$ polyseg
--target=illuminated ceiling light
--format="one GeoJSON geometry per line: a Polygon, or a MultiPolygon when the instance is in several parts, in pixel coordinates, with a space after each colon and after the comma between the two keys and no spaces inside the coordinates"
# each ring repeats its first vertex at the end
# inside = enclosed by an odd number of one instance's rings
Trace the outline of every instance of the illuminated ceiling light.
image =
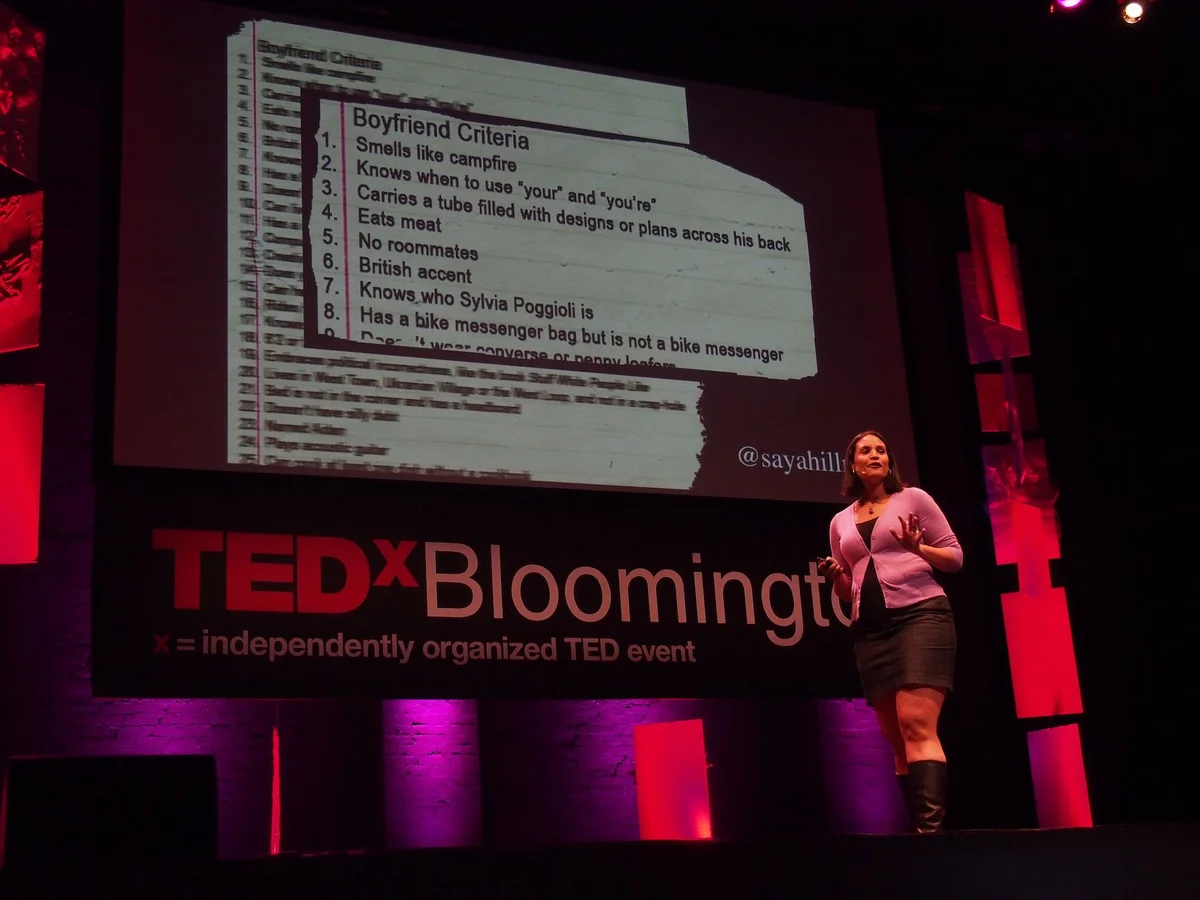
{"type": "Polygon", "coordinates": [[[1143,3],[1139,2],[1130,2],[1125,4],[1122,11],[1122,17],[1125,22],[1129,24],[1135,24],[1141,21],[1144,15],[1145,9],[1143,3]]]}
{"type": "Polygon", "coordinates": [[[1057,4],[1064,9],[1073,9],[1083,4],[1083,0],[1057,0],[1057,4]]]}

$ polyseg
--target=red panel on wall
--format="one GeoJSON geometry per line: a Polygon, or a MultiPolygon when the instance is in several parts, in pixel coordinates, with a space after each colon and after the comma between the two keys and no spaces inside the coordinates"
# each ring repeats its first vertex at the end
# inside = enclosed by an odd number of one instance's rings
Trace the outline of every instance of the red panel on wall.
{"type": "Polygon", "coordinates": [[[997,564],[1008,565],[1040,557],[1044,565],[1060,556],[1058,521],[1055,510],[1056,492],[1051,482],[1046,464],[1044,442],[1039,439],[1024,442],[1020,456],[1021,466],[1017,464],[1017,449],[1010,444],[983,448],[983,458],[990,516],[997,564]],[[1033,510],[1041,528],[1034,528],[1033,510]]]}
{"type": "MultiPolygon", "coordinates": [[[[964,309],[964,324],[966,328],[970,363],[974,365],[1027,356],[1030,354],[1028,335],[1024,328],[1014,328],[997,321],[986,314],[979,292],[981,287],[980,279],[988,277],[986,273],[978,273],[972,252],[958,254],[959,277],[964,309]]],[[[1023,313],[1023,298],[1018,281],[1015,286],[1017,301],[1023,313]]],[[[1015,250],[1012,250],[1012,265],[1015,271],[1018,265],[1015,250]]]]}
{"type": "Polygon", "coordinates": [[[1018,298],[1016,274],[1008,237],[1003,206],[978,195],[966,193],[966,203],[978,292],[982,315],[1008,328],[1023,331],[1024,327],[1021,306],[1018,298]]]}
{"type": "Polygon", "coordinates": [[[710,803],[707,778],[707,763],[702,720],[693,719],[664,723],[634,726],[633,730],[640,836],[642,840],[706,840],[712,837],[710,803]]]}
{"type": "MultiPolygon", "coordinates": [[[[1004,375],[994,373],[977,373],[975,377],[981,430],[989,433],[1008,432],[1010,428],[1010,418],[1004,386],[1004,375]]],[[[1039,430],[1032,378],[1026,374],[1016,374],[1014,378],[1017,407],[1022,430],[1027,432],[1039,430]]]]}
{"type": "Polygon", "coordinates": [[[1043,828],[1088,827],[1093,826],[1085,769],[1082,757],[1078,725],[1071,724],[1029,732],[1027,737],[1039,826],[1043,828]]]}
{"type": "Polygon", "coordinates": [[[0,564],[21,564],[37,562],[38,550],[44,395],[44,385],[0,385],[0,564]]]}
{"type": "Polygon", "coordinates": [[[46,33],[9,8],[6,4],[0,3],[0,121],[0,164],[29,179],[37,179],[38,140],[40,120],[43,68],[46,39],[46,33]]]}
{"type": "Polygon", "coordinates": [[[1051,588],[1045,596],[1032,596],[1021,593],[1005,594],[1001,597],[1017,716],[1023,718],[1078,714],[1083,712],[1065,593],[1061,588],[1051,588]]]}
{"type": "Polygon", "coordinates": [[[0,199],[0,354],[37,346],[39,339],[42,287],[42,263],[43,195],[39,192],[0,199]]]}

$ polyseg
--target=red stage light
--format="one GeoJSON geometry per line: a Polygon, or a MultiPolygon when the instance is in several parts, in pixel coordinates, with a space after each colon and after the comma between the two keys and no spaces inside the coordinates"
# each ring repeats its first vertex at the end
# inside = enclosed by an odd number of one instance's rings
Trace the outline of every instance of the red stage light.
{"type": "Polygon", "coordinates": [[[270,854],[275,855],[281,853],[281,790],[280,767],[280,743],[278,727],[272,727],[272,760],[273,764],[272,779],[271,814],[270,854]]]}

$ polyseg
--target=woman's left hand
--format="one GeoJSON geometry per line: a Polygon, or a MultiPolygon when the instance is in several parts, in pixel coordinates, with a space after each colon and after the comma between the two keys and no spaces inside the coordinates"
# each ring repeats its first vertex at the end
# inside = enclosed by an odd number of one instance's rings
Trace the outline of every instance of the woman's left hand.
{"type": "Polygon", "coordinates": [[[915,554],[920,554],[921,540],[924,532],[919,526],[918,518],[915,513],[910,515],[907,522],[903,517],[899,517],[901,528],[900,532],[890,528],[891,533],[904,548],[915,554]]]}

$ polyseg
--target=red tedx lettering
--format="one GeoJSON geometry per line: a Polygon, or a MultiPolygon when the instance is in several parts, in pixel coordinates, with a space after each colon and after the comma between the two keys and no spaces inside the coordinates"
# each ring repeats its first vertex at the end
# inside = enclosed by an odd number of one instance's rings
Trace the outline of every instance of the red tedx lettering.
{"type": "Polygon", "coordinates": [[[301,613],[313,613],[334,614],[351,612],[364,602],[370,587],[370,572],[366,554],[358,545],[348,539],[325,537],[302,537],[297,537],[297,611],[301,613]],[[326,559],[336,560],[345,569],[346,577],[344,587],[326,593],[322,588],[322,562],[326,559]]]}
{"type": "Polygon", "coordinates": [[[404,587],[418,588],[417,581],[407,566],[407,558],[416,546],[417,541],[407,540],[402,540],[393,548],[389,540],[377,539],[373,542],[384,556],[386,564],[379,574],[374,583],[377,587],[386,587],[394,580],[404,587]]]}
{"type": "Polygon", "coordinates": [[[168,550],[174,552],[174,608],[195,610],[200,608],[201,554],[205,552],[221,552],[223,548],[223,536],[221,532],[193,530],[165,529],[154,529],[152,533],[152,547],[156,550],[168,550]]]}
{"type": "Polygon", "coordinates": [[[172,552],[174,564],[174,608],[197,611],[201,603],[202,553],[225,553],[225,606],[228,611],[321,614],[348,614],[363,604],[372,586],[389,587],[394,581],[403,587],[420,587],[407,562],[418,542],[406,539],[395,544],[380,538],[372,542],[382,555],[385,563],[373,582],[367,552],[353,541],[345,538],[173,529],[153,529],[152,548],[172,552]],[[326,561],[331,561],[344,572],[344,581],[338,574],[333,580],[341,586],[326,591],[326,561]]]}
{"type": "Polygon", "coordinates": [[[294,608],[294,595],[292,590],[263,590],[254,588],[254,583],[271,583],[291,586],[294,579],[294,566],[290,559],[285,562],[266,562],[254,559],[255,555],[291,556],[293,552],[293,538],[289,535],[228,533],[226,556],[226,607],[229,611],[250,612],[292,612],[294,608]]]}

